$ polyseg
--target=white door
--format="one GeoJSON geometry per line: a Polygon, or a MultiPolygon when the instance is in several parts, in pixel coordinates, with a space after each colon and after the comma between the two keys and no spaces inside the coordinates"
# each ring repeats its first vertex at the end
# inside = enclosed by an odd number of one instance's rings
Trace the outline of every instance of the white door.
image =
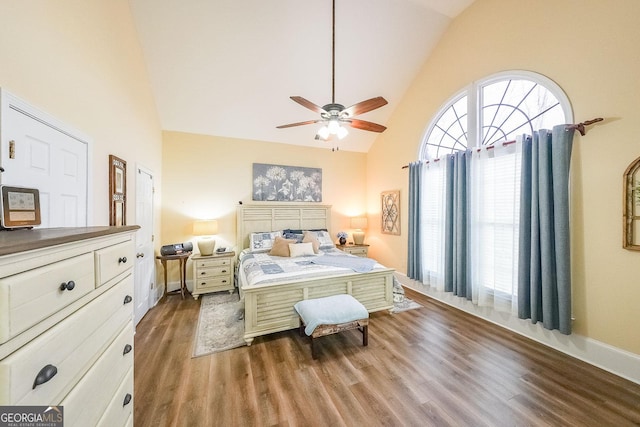
{"type": "Polygon", "coordinates": [[[134,320],[136,325],[155,302],[152,292],[156,288],[154,282],[154,267],[155,269],[153,242],[153,173],[141,167],[136,167],[136,223],[140,228],[136,234],[136,251],[134,299],[135,303],[134,312],[134,320]]]}
{"type": "Polygon", "coordinates": [[[1,156],[4,171],[0,176],[1,184],[39,189],[41,213],[41,227],[71,227],[86,226],[88,219],[88,159],[89,143],[86,138],[55,119],[39,111],[3,91],[1,126],[2,133],[1,156]]]}

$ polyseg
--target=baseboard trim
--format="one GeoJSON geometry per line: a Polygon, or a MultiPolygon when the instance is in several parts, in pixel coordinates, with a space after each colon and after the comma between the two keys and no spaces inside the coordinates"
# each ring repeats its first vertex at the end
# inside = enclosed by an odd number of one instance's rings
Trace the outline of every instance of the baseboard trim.
{"type": "Polygon", "coordinates": [[[635,354],[578,334],[564,335],[556,331],[550,331],[537,324],[483,307],[479,307],[466,300],[445,292],[434,290],[414,280],[410,279],[404,274],[396,272],[396,277],[401,284],[406,287],[473,315],[479,317],[564,353],[640,385],[640,355],[635,354]]]}

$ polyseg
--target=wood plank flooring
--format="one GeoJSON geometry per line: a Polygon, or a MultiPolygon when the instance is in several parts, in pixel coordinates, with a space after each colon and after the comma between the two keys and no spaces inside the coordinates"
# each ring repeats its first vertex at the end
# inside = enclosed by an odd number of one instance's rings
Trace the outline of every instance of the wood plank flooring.
{"type": "Polygon", "coordinates": [[[354,330],[318,339],[318,360],[312,360],[309,343],[294,330],[256,338],[251,346],[195,358],[191,357],[199,310],[200,300],[170,296],[149,312],[138,326],[135,338],[135,425],[139,427],[154,426],[560,426],[640,426],[640,386],[594,367],[504,329],[407,289],[407,295],[425,307],[392,315],[387,312],[371,314],[368,347],[362,347],[361,332],[354,330]]]}

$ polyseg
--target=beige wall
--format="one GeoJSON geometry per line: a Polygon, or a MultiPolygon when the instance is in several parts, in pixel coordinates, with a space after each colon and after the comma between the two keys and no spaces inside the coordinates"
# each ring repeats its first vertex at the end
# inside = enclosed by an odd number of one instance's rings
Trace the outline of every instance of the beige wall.
{"type": "MultiPolygon", "coordinates": [[[[135,166],[140,165],[154,171],[157,183],[156,194],[160,195],[161,163],[161,132],[139,44],[127,0],[85,0],[25,1],[0,0],[0,87],[89,136],[93,141],[89,170],[93,180],[90,190],[93,201],[90,224],[107,225],[109,212],[108,197],[108,154],[114,154],[128,162],[127,184],[129,201],[127,207],[127,224],[135,223],[135,166]]],[[[160,197],[156,198],[156,235],[159,230],[160,197]]]]}
{"type": "Polygon", "coordinates": [[[342,151],[334,152],[328,149],[302,147],[258,141],[199,135],[179,132],[164,131],[163,136],[163,196],[162,245],[196,240],[192,233],[192,224],[195,219],[216,218],[219,225],[219,233],[216,237],[217,246],[235,246],[236,220],[236,209],[238,202],[251,203],[252,175],[252,163],[260,163],[321,168],[323,176],[323,204],[333,205],[332,228],[332,237],[340,230],[349,231],[349,217],[363,214],[366,202],[365,186],[366,166],[366,154],[342,151]]]}
{"type": "MultiPolygon", "coordinates": [[[[520,69],[535,71],[549,77],[562,87],[571,101],[576,122],[604,116],[606,121],[589,129],[586,137],[576,136],[572,164],[572,241],[575,332],[582,335],[640,355],[640,330],[637,326],[640,295],[640,253],[622,249],[622,175],[626,167],[640,155],[640,144],[636,135],[640,119],[640,56],[638,50],[640,39],[637,18],[640,14],[640,2],[633,0],[598,1],[541,0],[537,1],[478,0],[453,22],[394,113],[388,129],[376,142],[367,159],[367,202],[369,212],[379,211],[379,192],[394,188],[401,189],[404,213],[406,213],[408,172],[400,167],[416,159],[422,136],[433,116],[447,99],[472,81],[503,70],[520,69]]],[[[406,272],[407,215],[403,214],[403,236],[371,235],[369,240],[377,242],[370,251],[384,263],[406,272]]]]}

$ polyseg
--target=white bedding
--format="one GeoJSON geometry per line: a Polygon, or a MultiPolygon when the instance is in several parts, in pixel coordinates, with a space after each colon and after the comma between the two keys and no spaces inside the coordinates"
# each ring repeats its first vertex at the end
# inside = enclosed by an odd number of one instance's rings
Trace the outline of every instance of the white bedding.
{"type": "Polygon", "coordinates": [[[335,276],[356,273],[355,269],[316,264],[312,260],[319,257],[347,257],[353,260],[355,266],[360,267],[367,259],[371,263],[372,271],[386,268],[380,264],[368,258],[359,258],[334,248],[321,251],[318,255],[298,257],[283,257],[271,256],[266,253],[252,253],[245,250],[239,255],[239,286],[246,288],[263,284],[288,283],[295,280],[335,276]]]}

